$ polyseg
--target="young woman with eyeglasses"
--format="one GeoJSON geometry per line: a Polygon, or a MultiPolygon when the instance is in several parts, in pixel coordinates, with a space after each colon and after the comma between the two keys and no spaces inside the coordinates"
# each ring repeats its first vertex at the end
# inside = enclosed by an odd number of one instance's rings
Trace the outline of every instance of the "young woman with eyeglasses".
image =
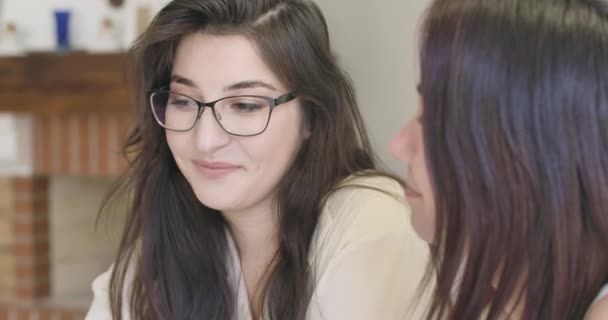
{"type": "Polygon", "coordinates": [[[426,248],[410,228],[400,182],[378,170],[348,77],[338,68],[332,56],[326,23],[318,7],[309,0],[174,0],[162,9],[132,49],[138,116],[137,126],[127,141],[126,150],[132,152],[132,163],[124,184],[116,193],[130,192],[130,211],[114,267],[94,281],[95,299],[86,319],[264,319],[281,320],[315,319],[384,320],[408,318],[408,305],[403,303],[403,297],[413,297],[423,270],[426,248]]]}

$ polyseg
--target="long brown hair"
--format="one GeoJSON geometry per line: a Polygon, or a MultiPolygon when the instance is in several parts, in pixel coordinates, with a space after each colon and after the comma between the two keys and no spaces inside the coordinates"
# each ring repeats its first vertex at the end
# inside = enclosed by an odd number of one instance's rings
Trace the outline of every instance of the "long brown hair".
{"type": "Polygon", "coordinates": [[[436,286],[428,318],[473,319],[497,319],[510,311],[507,306],[515,301],[523,312],[521,319],[581,319],[604,283],[608,283],[608,6],[605,2],[589,0],[435,0],[427,13],[421,37],[421,92],[424,103],[421,119],[428,163],[437,204],[435,243],[432,248],[431,270],[436,276],[436,286]]]}
{"type": "Polygon", "coordinates": [[[189,34],[203,32],[217,35],[238,34],[248,37],[257,47],[263,60],[289,90],[293,91],[300,100],[311,134],[301,147],[295,161],[279,184],[276,200],[279,222],[279,249],[262,291],[264,306],[270,319],[304,319],[311,292],[310,273],[307,257],[324,199],[347,176],[376,168],[374,157],[366,134],[350,80],[338,67],[332,55],[326,23],[319,8],[310,0],[174,0],[161,10],[130,51],[137,116],[137,125],[125,144],[125,152],[132,161],[128,173],[112,195],[132,194],[128,216],[111,280],[110,296],[113,318],[121,319],[122,304],[129,304],[133,319],[233,319],[235,307],[233,290],[228,283],[226,225],[221,214],[199,202],[176,165],[165,139],[163,129],[156,124],[149,109],[147,92],[169,84],[175,51],[180,39],[189,34]],[[131,292],[129,301],[122,300],[125,289],[131,292]],[[132,283],[125,283],[128,271],[133,273],[132,283]]]}

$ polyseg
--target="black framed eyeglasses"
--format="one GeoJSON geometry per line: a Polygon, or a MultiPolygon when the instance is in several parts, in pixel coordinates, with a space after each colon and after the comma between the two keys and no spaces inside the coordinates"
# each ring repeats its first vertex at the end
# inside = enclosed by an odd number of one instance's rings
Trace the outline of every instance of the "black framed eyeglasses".
{"type": "Polygon", "coordinates": [[[294,94],[288,93],[277,98],[253,95],[242,95],[225,97],[211,102],[202,102],[185,95],[161,89],[150,92],[150,105],[153,113],[159,125],[168,130],[182,132],[190,131],[197,123],[206,107],[211,108],[215,119],[224,131],[234,136],[254,136],[263,133],[267,128],[273,109],[296,98],[294,94]]]}

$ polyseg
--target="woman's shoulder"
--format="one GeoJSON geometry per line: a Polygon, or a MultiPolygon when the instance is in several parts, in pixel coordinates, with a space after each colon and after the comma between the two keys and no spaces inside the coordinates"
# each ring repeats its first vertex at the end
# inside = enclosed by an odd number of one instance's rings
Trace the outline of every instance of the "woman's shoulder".
{"type": "Polygon", "coordinates": [[[334,301],[326,303],[324,311],[332,310],[350,297],[366,301],[353,309],[360,313],[356,319],[398,319],[395,313],[403,314],[402,319],[419,319],[424,310],[412,309],[411,317],[407,316],[408,301],[413,301],[417,294],[418,281],[424,275],[429,247],[414,232],[410,223],[410,211],[405,201],[403,189],[397,180],[371,173],[350,176],[328,197],[315,232],[309,257],[315,280],[315,291],[319,297],[333,297],[334,301]],[[397,299],[383,298],[382,293],[392,292],[397,299]],[[373,306],[379,307],[374,317],[365,312],[372,310],[373,306]]]}
{"type": "Polygon", "coordinates": [[[410,211],[405,201],[402,188],[398,181],[372,172],[366,172],[358,175],[353,175],[344,180],[327,198],[321,213],[315,234],[315,241],[318,245],[317,250],[334,252],[379,238],[398,235],[400,241],[411,236],[409,219],[410,211]]]}
{"type": "Polygon", "coordinates": [[[351,175],[346,178],[338,185],[338,189],[344,189],[351,186],[351,190],[373,190],[387,192],[397,192],[403,195],[402,190],[403,190],[401,182],[396,178],[380,172],[368,170],[357,173],[351,175]]]}
{"type": "MultiPolygon", "coordinates": [[[[99,275],[92,283],[92,289],[94,297],[90,307],[84,320],[111,319],[112,317],[111,305],[110,298],[111,293],[110,291],[114,270],[116,268],[116,264],[112,264],[107,270],[99,275]]],[[[122,289],[122,315],[124,320],[130,320],[130,311],[129,302],[132,288],[132,284],[134,277],[134,268],[133,264],[130,264],[127,269],[123,278],[122,289]]]]}
{"type": "Polygon", "coordinates": [[[110,306],[110,285],[113,269],[113,265],[109,269],[102,273],[93,281],[92,285],[92,289],[94,297],[86,316],[84,320],[103,319],[112,319],[112,314],[110,306]]]}
{"type": "Polygon", "coordinates": [[[365,172],[356,175],[352,175],[345,179],[330,195],[326,201],[323,214],[328,215],[331,220],[336,223],[346,224],[351,223],[361,223],[369,226],[369,223],[388,225],[393,225],[396,223],[400,225],[409,223],[409,207],[405,201],[403,188],[398,181],[390,177],[373,172],[365,172]]]}

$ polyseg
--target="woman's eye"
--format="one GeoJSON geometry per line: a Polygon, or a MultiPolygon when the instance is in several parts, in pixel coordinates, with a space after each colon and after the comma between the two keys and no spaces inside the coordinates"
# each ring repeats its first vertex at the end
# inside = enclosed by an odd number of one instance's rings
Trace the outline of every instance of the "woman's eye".
{"type": "Polygon", "coordinates": [[[232,103],[232,108],[239,111],[246,112],[256,111],[262,109],[263,106],[258,104],[248,103],[234,103],[233,105],[232,103]]]}

